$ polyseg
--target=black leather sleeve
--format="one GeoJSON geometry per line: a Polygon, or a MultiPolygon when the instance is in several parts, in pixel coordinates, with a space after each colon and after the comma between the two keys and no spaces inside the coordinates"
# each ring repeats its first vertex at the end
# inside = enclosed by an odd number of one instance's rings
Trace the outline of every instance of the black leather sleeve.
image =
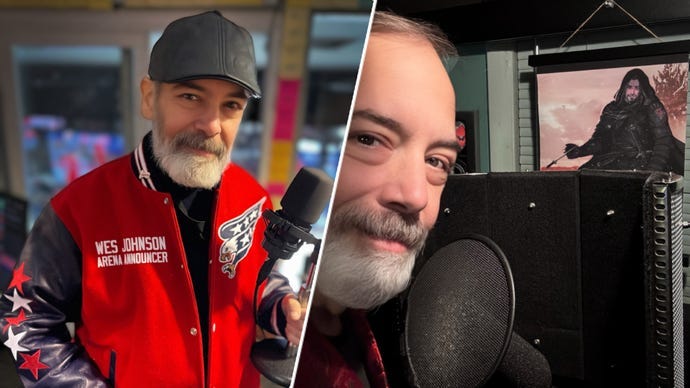
{"type": "Polygon", "coordinates": [[[73,340],[65,322],[79,323],[81,302],[81,253],[72,236],[48,204],[36,221],[24,247],[9,286],[0,300],[1,340],[11,351],[24,387],[108,387],[105,379],[77,341],[73,340]]]}

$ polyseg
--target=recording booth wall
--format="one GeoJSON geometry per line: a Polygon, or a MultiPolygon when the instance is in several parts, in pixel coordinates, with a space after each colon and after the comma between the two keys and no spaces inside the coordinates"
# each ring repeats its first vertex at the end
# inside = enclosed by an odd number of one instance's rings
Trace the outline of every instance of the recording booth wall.
{"type": "Polygon", "coordinates": [[[513,273],[516,294],[515,331],[545,355],[551,367],[554,385],[561,387],[622,386],[655,386],[682,387],[684,376],[682,293],[682,176],[648,172],[583,170],[579,171],[471,174],[451,175],[444,192],[438,221],[416,266],[417,271],[433,253],[467,233],[479,233],[492,239],[505,253],[513,273]]]}

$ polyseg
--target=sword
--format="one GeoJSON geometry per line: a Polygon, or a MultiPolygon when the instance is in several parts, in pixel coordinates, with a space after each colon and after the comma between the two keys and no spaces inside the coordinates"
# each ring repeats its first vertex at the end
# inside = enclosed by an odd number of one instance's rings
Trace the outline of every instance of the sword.
{"type": "Polygon", "coordinates": [[[572,148],[557,158],[551,161],[545,168],[549,168],[553,165],[557,163],[557,161],[563,158],[564,157],[573,150],[580,147],[574,147],[572,148]]]}

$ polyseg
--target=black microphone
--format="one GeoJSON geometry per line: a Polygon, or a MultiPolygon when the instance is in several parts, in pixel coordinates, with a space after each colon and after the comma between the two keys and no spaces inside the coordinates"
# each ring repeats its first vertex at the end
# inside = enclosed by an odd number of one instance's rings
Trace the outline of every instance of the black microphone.
{"type": "MultiPolygon", "coordinates": [[[[314,244],[306,286],[301,287],[298,300],[304,305],[307,301],[311,286],[316,259],[321,242],[310,233],[311,227],[318,219],[330,198],[333,186],[333,179],[321,170],[304,166],[294,178],[280,202],[282,209],[276,211],[266,210],[262,215],[267,224],[262,245],[268,254],[266,259],[260,270],[256,285],[254,299],[255,305],[259,286],[268,276],[278,259],[289,259],[305,242],[314,244]]],[[[296,346],[281,338],[270,338],[254,343],[250,356],[257,370],[273,382],[285,387],[290,385],[295,362],[296,346]]]]}
{"type": "Polygon", "coordinates": [[[289,259],[305,242],[314,244],[318,240],[310,233],[311,227],[318,219],[330,198],[333,186],[333,179],[321,170],[309,167],[302,167],[289,186],[280,202],[282,209],[276,211],[268,210],[264,211],[263,216],[267,223],[262,245],[269,255],[260,272],[257,284],[261,283],[268,275],[273,266],[278,259],[289,259]]]}
{"type": "Polygon", "coordinates": [[[548,361],[542,353],[523,338],[513,331],[508,348],[502,361],[487,387],[541,388],[552,388],[552,374],[548,361]]]}

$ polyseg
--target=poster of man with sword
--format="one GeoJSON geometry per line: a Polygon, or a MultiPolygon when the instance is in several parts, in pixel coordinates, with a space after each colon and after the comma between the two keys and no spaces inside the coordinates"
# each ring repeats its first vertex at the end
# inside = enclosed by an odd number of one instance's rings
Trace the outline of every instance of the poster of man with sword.
{"type": "Polygon", "coordinates": [[[579,169],[644,170],[671,171],[683,175],[686,119],[688,58],[675,62],[667,58],[665,63],[555,72],[542,72],[537,75],[539,127],[539,170],[574,170],[579,169]]]}

